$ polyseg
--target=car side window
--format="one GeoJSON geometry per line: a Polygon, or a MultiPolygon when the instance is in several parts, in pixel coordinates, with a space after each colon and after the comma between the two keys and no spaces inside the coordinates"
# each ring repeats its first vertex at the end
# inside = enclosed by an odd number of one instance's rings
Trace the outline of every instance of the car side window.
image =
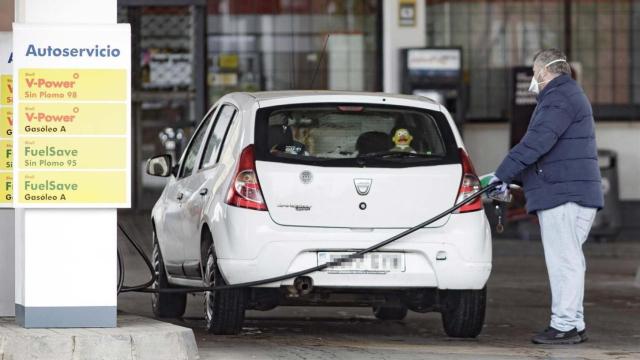
{"type": "Polygon", "coordinates": [[[188,148],[184,158],[183,163],[180,169],[179,179],[190,176],[193,172],[196,166],[197,157],[202,144],[205,137],[206,131],[212,118],[215,111],[213,110],[212,115],[208,116],[198,128],[188,148]]]}
{"type": "Polygon", "coordinates": [[[216,164],[226,136],[237,110],[233,105],[224,105],[219,112],[213,129],[212,130],[206,143],[201,167],[208,167],[216,164]]]}

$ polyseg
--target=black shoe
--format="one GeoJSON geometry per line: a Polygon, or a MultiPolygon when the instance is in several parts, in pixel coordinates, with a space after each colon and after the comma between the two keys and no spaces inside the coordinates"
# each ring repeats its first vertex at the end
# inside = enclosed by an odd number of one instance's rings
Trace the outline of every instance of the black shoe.
{"type": "Polygon", "coordinates": [[[578,331],[578,335],[579,335],[581,339],[580,343],[584,342],[588,340],[588,337],[586,332],[586,328],[581,331],[578,331]]]}
{"type": "Polygon", "coordinates": [[[582,342],[582,339],[575,328],[568,331],[561,331],[556,329],[551,326],[544,331],[538,334],[531,339],[534,344],[576,344],[582,342]]]}

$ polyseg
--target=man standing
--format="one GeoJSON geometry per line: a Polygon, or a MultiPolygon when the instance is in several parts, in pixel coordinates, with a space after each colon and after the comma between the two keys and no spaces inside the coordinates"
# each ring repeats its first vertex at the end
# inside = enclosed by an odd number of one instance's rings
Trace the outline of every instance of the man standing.
{"type": "Polygon", "coordinates": [[[500,182],[499,192],[507,191],[507,184],[517,181],[522,182],[527,201],[527,211],[538,215],[551,290],[552,304],[550,326],[531,340],[537,344],[575,344],[587,340],[583,312],[584,281],[586,265],[582,247],[587,238],[597,210],[603,208],[603,198],[595,137],[595,126],[590,103],[583,91],[570,75],[571,71],[565,55],[557,49],[546,49],[535,55],[533,68],[534,74],[529,90],[537,94],[537,105],[532,115],[529,127],[521,141],[511,149],[496,171],[492,182],[500,182]]]}

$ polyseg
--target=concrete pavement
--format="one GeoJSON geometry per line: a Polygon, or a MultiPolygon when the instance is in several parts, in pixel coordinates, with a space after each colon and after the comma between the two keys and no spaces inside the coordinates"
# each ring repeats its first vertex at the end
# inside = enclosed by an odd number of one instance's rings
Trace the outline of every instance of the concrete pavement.
{"type": "MultiPolygon", "coordinates": [[[[424,314],[412,313],[403,321],[378,321],[367,308],[332,308],[284,307],[265,312],[249,311],[243,333],[237,336],[215,336],[202,331],[202,296],[190,296],[185,319],[171,320],[176,324],[193,328],[198,345],[201,359],[512,359],[640,359],[640,288],[635,286],[635,274],[640,258],[640,241],[601,244],[589,242],[585,247],[588,261],[587,289],[585,307],[590,341],[576,346],[536,346],[530,343],[530,336],[548,325],[550,300],[541,244],[537,242],[495,240],[494,245],[494,269],[489,284],[489,303],[485,328],[476,340],[454,340],[444,336],[439,313],[424,314]]],[[[149,294],[124,294],[119,297],[119,310],[151,317],[150,298],[149,294]]],[[[142,263],[128,255],[127,282],[145,281],[142,263]]],[[[147,248],[151,242],[143,221],[127,224],[134,235],[145,238],[147,248]]]]}

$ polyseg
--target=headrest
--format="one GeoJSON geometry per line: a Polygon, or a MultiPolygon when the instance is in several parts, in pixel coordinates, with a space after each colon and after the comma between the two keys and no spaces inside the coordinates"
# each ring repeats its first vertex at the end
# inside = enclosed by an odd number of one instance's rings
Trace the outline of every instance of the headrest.
{"type": "Polygon", "coordinates": [[[361,154],[365,154],[369,153],[380,152],[390,150],[394,146],[392,141],[389,135],[383,132],[373,131],[369,132],[365,132],[359,136],[356,142],[356,150],[361,154]]]}
{"type": "Polygon", "coordinates": [[[277,145],[288,145],[293,143],[293,136],[291,128],[283,125],[270,125],[268,131],[268,136],[269,148],[272,148],[277,145]]]}

